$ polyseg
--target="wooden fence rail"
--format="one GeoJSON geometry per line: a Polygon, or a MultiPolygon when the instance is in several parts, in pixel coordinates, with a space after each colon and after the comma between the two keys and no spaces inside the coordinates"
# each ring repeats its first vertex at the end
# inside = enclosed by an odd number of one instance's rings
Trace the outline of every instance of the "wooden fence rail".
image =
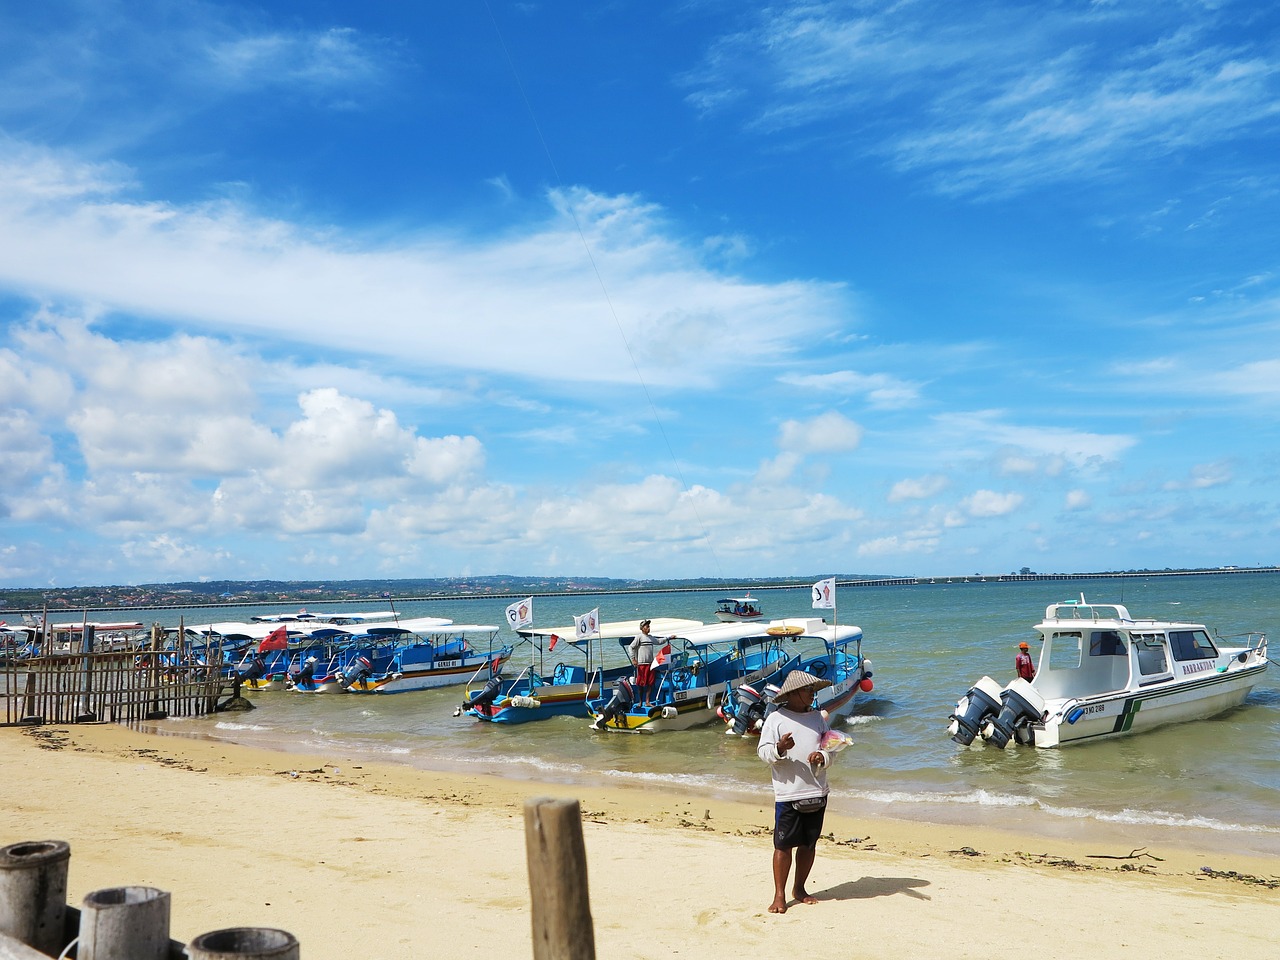
{"type": "Polygon", "coordinates": [[[0,724],[69,723],[99,721],[127,723],[173,716],[195,716],[213,712],[224,684],[220,676],[221,664],[182,663],[174,652],[141,651],[61,654],[9,661],[0,666],[0,724]]]}

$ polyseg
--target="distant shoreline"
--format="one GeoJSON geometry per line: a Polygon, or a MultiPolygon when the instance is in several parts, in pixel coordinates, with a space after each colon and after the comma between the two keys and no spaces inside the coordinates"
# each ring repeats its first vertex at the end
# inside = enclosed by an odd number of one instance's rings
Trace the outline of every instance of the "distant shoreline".
{"type": "MultiPolygon", "coordinates": [[[[49,610],[50,615],[77,612],[121,612],[154,610],[227,609],[273,605],[346,605],[372,603],[394,604],[438,601],[511,600],[527,597],[605,596],[788,590],[809,587],[808,579],[766,583],[753,582],[748,585],[711,585],[703,583],[681,587],[677,582],[663,586],[610,589],[568,589],[548,591],[486,592],[443,592],[411,596],[382,596],[321,598],[313,596],[280,597],[272,599],[216,600],[134,605],[60,605],[49,610]]],[[[937,577],[895,577],[856,579],[837,579],[838,587],[919,586],[1004,582],[1068,581],[1280,573],[1280,566],[1228,567],[1201,569],[1080,573],[980,575],[937,577]]],[[[0,607],[0,617],[43,613],[42,607],[0,607]]]]}

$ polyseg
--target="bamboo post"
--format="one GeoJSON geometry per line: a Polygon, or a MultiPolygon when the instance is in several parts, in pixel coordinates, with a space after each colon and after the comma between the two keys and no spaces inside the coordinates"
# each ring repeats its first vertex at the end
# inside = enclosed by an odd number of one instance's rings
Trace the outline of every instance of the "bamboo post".
{"type": "Polygon", "coordinates": [[[149,887],[127,886],[96,891],[86,895],[81,911],[77,960],[167,960],[169,952],[170,896],[167,892],[149,887]]]}
{"type": "Polygon", "coordinates": [[[56,956],[64,947],[63,934],[70,847],[65,841],[36,841],[16,843],[0,848],[0,932],[45,954],[56,956]]]}
{"type": "Polygon", "coordinates": [[[197,936],[186,946],[186,956],[192,960],[273,960],[300,960],[300,947],[296,938],[286,931],[269,928],[239,927],[214,931],[197,936]]]}
{"type": "Polygon", "coordinates": [[[580,808],[578,800],[540,797],[527,800],[524,809],[527,862],[530,887],[533,954],[534,960],[595,960],[593,924],[590,910],[585,849],[581,826],[580,808]]]}

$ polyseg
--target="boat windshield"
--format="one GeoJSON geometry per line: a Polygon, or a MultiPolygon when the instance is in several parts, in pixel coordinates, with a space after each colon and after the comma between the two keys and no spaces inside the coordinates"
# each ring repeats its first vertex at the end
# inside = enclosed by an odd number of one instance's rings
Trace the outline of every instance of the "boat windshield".
{"type": "Polygon", "coordinates": [[[1179,661],[1189,661],[1209,659],[1216,659],[1218,652],[1212,641],[1204,630],[1170,630],[1168,635],[1174,658],[1179,661]]]}

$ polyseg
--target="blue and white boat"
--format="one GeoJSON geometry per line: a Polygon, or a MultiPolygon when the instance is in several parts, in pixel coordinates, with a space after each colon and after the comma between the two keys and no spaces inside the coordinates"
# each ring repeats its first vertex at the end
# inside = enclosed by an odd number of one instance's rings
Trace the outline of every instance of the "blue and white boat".
{"type": "Polygon", "coordinates": [[[758,623],[724,623],[692,628],[670,642],[672,650],[669,661],[657,668],[654,701],[649,707],[637,702],[632,684],[626,678],[615,681],[612,691],[600,690],[586,701],[594,731],[644,733],[686,729],[715,720],[717,708],[730,690],[744,683],[757,682],[799,662],[799,654],[786,646],[787,635],[776,628],[794,627],[803,634],[811,620],[784,620],[765,625],[758,623]]]}
{"type": "MultiPolygon", "coordinates": [[[[469,683],[462,706],[455,715],[465,712],[474,718],[494,723],[515,724],[545,719],[555,716],[587,716],[586,700],[590,690],[608,686],[618,679],[632,674],[634,669],[629,662],[603,666],[605,641],[615,640],[625,648],[639,632],[639,619],[601,623],[597,635],[582,641],[574,639],[575,627],[524,628],[517,631],[522,643],[530,652],[530,664],[512,678],[505,680],[500,677],[469,683]],[[545,664],[549,657],[555,660],[549,667],[545,664]]],[[[675,618],[649,618],[653,636],[665,636],[702,625],[699,621],[675,618]]]]}
{"type": "Polygon", "coordinates": [[[736,686],[728,692],[718,713],[727,725],[728,735],[758,735],[764,719],[773,708],[772,698],[793,668],[830,681],[832,685],[819,690],[815,697],[815,708],[826,713],[830,722],[851,712],[859,693],[869,693],[873,688],[871,662],[860,651],[864,632],[857,626],[837,626],[818,621],[816,626],[808,631],[786,631],[787,640],[802,652],[796,660],[787,662],[773,675],[756,682],[736,686]]]}
{"type": "Polygon", "coordinates": [[[952,740],[967,747],[979,738],[1002,749],[1011,741],[1043,748],[1123,736],[1167,724],[1205,719],[1240,705],[1263,676],[1268,663],[1266,635],[1256,632],[1233,638],[1213,638],[1202,623],[1133,619],[1124,605],[1087,603],[1082,593],[1080,600],[1050,604],[1035,630],[1042,645],[1034,680],[1016,679],[1004,687],[985,675],[958,702],[948,727],[952,740]]]}

